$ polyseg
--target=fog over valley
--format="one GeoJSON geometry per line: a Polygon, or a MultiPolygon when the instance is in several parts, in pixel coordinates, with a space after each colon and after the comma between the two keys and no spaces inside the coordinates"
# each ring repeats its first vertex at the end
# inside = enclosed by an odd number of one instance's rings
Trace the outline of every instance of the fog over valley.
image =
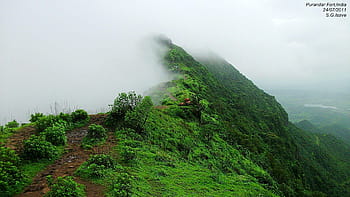
{"type": "MultiPolygon", "coordinates": [[[[242,73],[264,90],[279,89],[327,90],[334,94],[338,92],[350,92],[350,45],[345,43],[350,43],[350,18],[326,18],[320,9],[307,7],[304,1],[283,2],[275,0],[257,0],[237,2],[226,0],[215,1],[201,0],[187,1],[183,0],[117,1],[108,0],[104,1],[46,1],[17,0],[0,2],[0,125],[14,119],[26,123],[30,114],[35,112],[52,113],[56,111],[66,111],[82,108],[91,113],[106,111],[118,93],[132,90],[142,93],[161,82],[169,81],[172,77],[160,64],[162,49],[155,45],[150,40],[155,35],[162,34],[172,39],[174,43],[195,54],[203,54],[214,52],[231,63],[242,73]]],[[[303,104],[321,104],[313,107],[333,106],[326,103],[310,103],[303,104]]],[[[341,1],[350,5],[349,0],[341,1]]]]}

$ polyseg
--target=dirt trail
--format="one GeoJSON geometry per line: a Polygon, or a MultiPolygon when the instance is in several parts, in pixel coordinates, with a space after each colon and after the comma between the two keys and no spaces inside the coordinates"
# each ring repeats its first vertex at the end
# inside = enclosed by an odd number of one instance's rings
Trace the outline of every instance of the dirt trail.
{"type": "MultiPolygon", "coordinates": [[[[83,138],[87,133],[88,126],[83,127],[75,129],[71,131],[67,131],[68,144],[65,150],[66,152],[57,160],[52,164],[48,166],[42,171],[37,174],[34,178],[32,184],[27,187],[22,194],[16,195],[19,197],[36,197],[42,196],[49,191],[46,180],[46,175],[51,175],[55,178],[59,176],[72,176],[78,167],[89,158],[89,155],[94,154],[98,154],[107,153],[111,151],[116,142],[115,137],[110,133],[107,140],[105,144],[94,148],[90,150],[85,150],[81,148],[81,142],[83,138]]],[[[98,197],[103,196],[104,186],[94,184],[90,182],[82,180],[79,178],[75,178],[77,182],[86,185],[86,192],[88,197],[98,197]]],[[[91,115],[89,124],[102,124],[103,120],[106,117],[103,115],[91,115]]]]}
{"type": "Polygon", "coordinates": [[[23,140],[24,140],[28,139],[31,135],[35,134],[35,127],[33,126],[28,126],[20,129],[10,136],[7,140],[5,144],[5,146],[14,150],[18,153],[21,148],[23,140]]]}

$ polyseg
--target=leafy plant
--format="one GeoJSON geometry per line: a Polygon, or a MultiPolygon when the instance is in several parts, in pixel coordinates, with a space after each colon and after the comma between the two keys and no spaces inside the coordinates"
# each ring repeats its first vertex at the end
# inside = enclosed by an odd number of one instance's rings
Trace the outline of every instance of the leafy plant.
{"type": "Polygon", "coordinates": [[[61,145],[65,145],[67,141],[66,133],[65,130],[65,126],[62,124],[54,124],[53,126],[46,128],[43,134],[45,137],[46,141],[50,142],[54,145],[57,146],[61,145]]]}
{"type": "Polygon", "coordinates": [[[17,154],[15,154],[15,151],[5,147],[0,147],[0,196],[12,196],[18,187],[22,182],[23,180],[23,176],[19,168],[20,159],[19,158],[17,154]]]}
{"type": "Polygon", "coordinates": [[[102,126],[101,125],[91,124],[88,128],[88,133],[86,137],[88,138],[101,139],[99,140],[104,139],[107,137],[107,133],[106,129],[102,126]]]}
{"type": "Polygon", "coordinates": [[[149,96],[145,96],[142,101],[135,106],[134,110],[130,110],[126,112],[125,117],[125,123],[127,127],[134,129],[138,132],[141,132],[144,128],[144,126],[148,118],[153,105],[151,98],[149,96]]]}
{"type": "Polygon", "coordinates": [[[68,123],[71,122],[72,122],[72,116],[70,114],[64,113],[61,112],[58,116],[60,120],[62,120],[68,123]]]}
{"type": "Polygon", "coordinates": [[[121,173],[117,175],[117,176],[113,181],[111,187],[110,185],[110,190],[111,190],[108,194],[108,196],[113,197],[111,196],[126,197],[130,197],[132,194],[132,176],[126,173],[121,173]]]}
{"type": "Polygon", "coordinates": [[[31,114],[31,117],[29,121],[31,122],[35,122],[39,120],[39,118],[43,117],[45,115],[42,113],[34,113],[36,114],[31,114]]]}
{"type": "Polygon", "coordinates": [[[112,172],[112,170],[116,169],[117,164],[113,158],[109,155],[102,154],[98,155],[94,155],[90,156],[90,158],[80,166],[76,172],[76,174],[84,178],[101,178],[106,176],[112,172]]]}
{"type": "Polygon", "coordinates": [[[100,166],[104,166],[104,168],[110,168],[114,169],[116,164],[116,162],[110,155],[102,154],[97,154],[99,155],[94,155],[90,156],[89,160],[87,162],[88,165],[95,164],[100,166]]]}
{"type": "Polygon", "coordinates": [[[85,196],[84,185],[75,182],[71,176],[59,177],[55,180],[54,181],[50,175],[49,177],[47,177],[50,190],[45,196],[46,197],[83,197],[85,196]]]}
{"type": "Polygon", "coordinates": [[[126,145],[119,145],[118,148],[120,156],[122,161],[126,163],[130,163],[135,159],[137,155],[136,152],[136,148],[131,147],[126,145]]]}
{"type": "Polygon", "coordinates": [[[87,112],[86,111],[82,109],[79,109],[71,113],[72,121],[75,123],[83,121],[87,121],[89,117],[87,112]]]}
{"type": "Polygon", "coordinates": [[[25,158],[33,161],[43,159],[47,159],[51,160],[58,156],[58,149],[51,143],[45,140],[42,136],[38,136],[32,135],[29,139],[24,141],[23,150],[23,157],[25,158]]]}
{"type": "Polygon", "coordinates": [[[83,138],[82,145],[83,148],[88,149],[92,147],[92,146],[105,141],[107,137],[107,133],[106,129],[102,126],[100,125],[92,124],[88,127],[88,131],[87,135],[83,138]]]}
{"type": "Polygon", "coordinates": [[[56,123],[66,123],[66,121],[61,120],[59,116],[51,115],[46,115],[48,116],[39,117],[37,121],[36,122],[36,128],[38,132],[42,132],[43,131],[47,128],[52,126],[56,123]]]}
{"type": "Polygon", "coordinates": [[[8,128],[16,128],[20,125],[19,124],[16,120],[12,120],[14,121],[8,122],[5,126],[8,128]]]}
{"type": "Polygon", "coordinates": [[[108,117],[106,122],[108,125],[115,126],[117,122],[118,122],[124,119],[125,114],[129,111],[133,110],[141,101],[142,99],[142,95],[138,95],[134,92],[132,91],[128,93],[120,93],[114,101],[113,105],[111,105],[111,111],[108,113],[108,117]]]}

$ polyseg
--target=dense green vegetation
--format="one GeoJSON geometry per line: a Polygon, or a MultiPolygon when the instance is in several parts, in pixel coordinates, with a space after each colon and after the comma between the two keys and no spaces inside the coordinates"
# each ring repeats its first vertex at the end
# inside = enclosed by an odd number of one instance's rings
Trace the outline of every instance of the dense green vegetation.
{"type": "Polygon", "coordinates": [[[86,148],[90,148],[95,145],[99,144],[104,143],[107,137],[107,133],[106,129],[103,126],[99,125],[93,124],[88,127],[88,131],[87,135],[83,138],[82,147],[86,148]]]}
{"type": "Polygon", "coordinates": [[[68,176],[64,177],[58,177],[57,179],[53,180],[51,176],[46,177],[48,178],[48,184],[50,188],[50,191],[44,196],[49,197],[82,197],[86,196],[84,190],[84,186],[75,182],[72,177],[68,176]]]}
{"type": "MultiPolygon", "coordinates": [[[[177,116],[188,122],[198,122],[200,127],[194,130],[202,130],[202,136],[207,136],[207,143],[212,143],[215,135],[221,138],[230,148],[237,150],[253,163],[263,168],[277,183],[278,190],[286,196],[315,196],[320,195],[339,196],[350,195],[346,184],[349,180],[349,172],[340,166],[349,166],[349,164],[333,156],[333,152],[319,146],[314,141],[306,139],[314,135],[300,130],[288,122],[287,114],[274,98],[256,87],[253,83],[240,74],[234,67],[223,60],[216,57],[194,59],[183,50],[175,45],[171,45],[163,63],[179,76],[174,80],[166,84],[167,88],[164,92],[158,90],[155,98],[160,98],[159,94],[164,93],[162,103],[168,106],[164,111],[168,114],[177,116]],[[185,98],[191,98],[192,104],[185,106],[177,106],[185,98]],[[203,110],[200,101],[207,101],[208,110],[203,110]],[[210,132],[205,132],[206,128],[210,128],[210,132]]],[[[221,158],[217,162],[222,164],[226,161],[221,158]]],[[[190,139],[193,145],[198,140],[190,139]]],[[[323,145],[327,140],[318,141],[323,145]]],[[[228,171],[221,169],[224,174],[228,171]]],[[[266,184],[265,180],[259,183],[266,184]]],[[[193,147],[188,149],[193,151],[193,147]]],[[[270,187],[275,186],[270,183],[270,187]]]]}

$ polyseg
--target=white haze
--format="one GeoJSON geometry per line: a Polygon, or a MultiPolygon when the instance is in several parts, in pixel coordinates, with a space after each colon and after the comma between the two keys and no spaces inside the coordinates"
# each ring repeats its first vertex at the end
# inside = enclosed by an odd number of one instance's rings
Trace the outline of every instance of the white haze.
{"type": "MultiPolygon", "coordinates": [[[[0,0],[0,124],[15,118],[26,122],[30,113],[37,111],[48,113],[56,101],[63,108],[83,108],[93,113],[104,110],[119,92],[133,90],[141,93],[159,82],[168,80],[169,76],[162,68],[156,56],[144,41],[150,35],[159,33],[167,35],[177,44],[190,51],[210,50],[222,56],[263,89],[280,88],[321,88],[349,90],[350,78],[350,25],[349,18],[326,18],[319,8],[305,8],[305,1],[259,0],[242,1],[222,0],[213,1],[203,0],[93,0],[62,0],[58,1],[30,0],[0,0]]],[[[350,4],[349,0],[343,2],[350,4]]]]}

